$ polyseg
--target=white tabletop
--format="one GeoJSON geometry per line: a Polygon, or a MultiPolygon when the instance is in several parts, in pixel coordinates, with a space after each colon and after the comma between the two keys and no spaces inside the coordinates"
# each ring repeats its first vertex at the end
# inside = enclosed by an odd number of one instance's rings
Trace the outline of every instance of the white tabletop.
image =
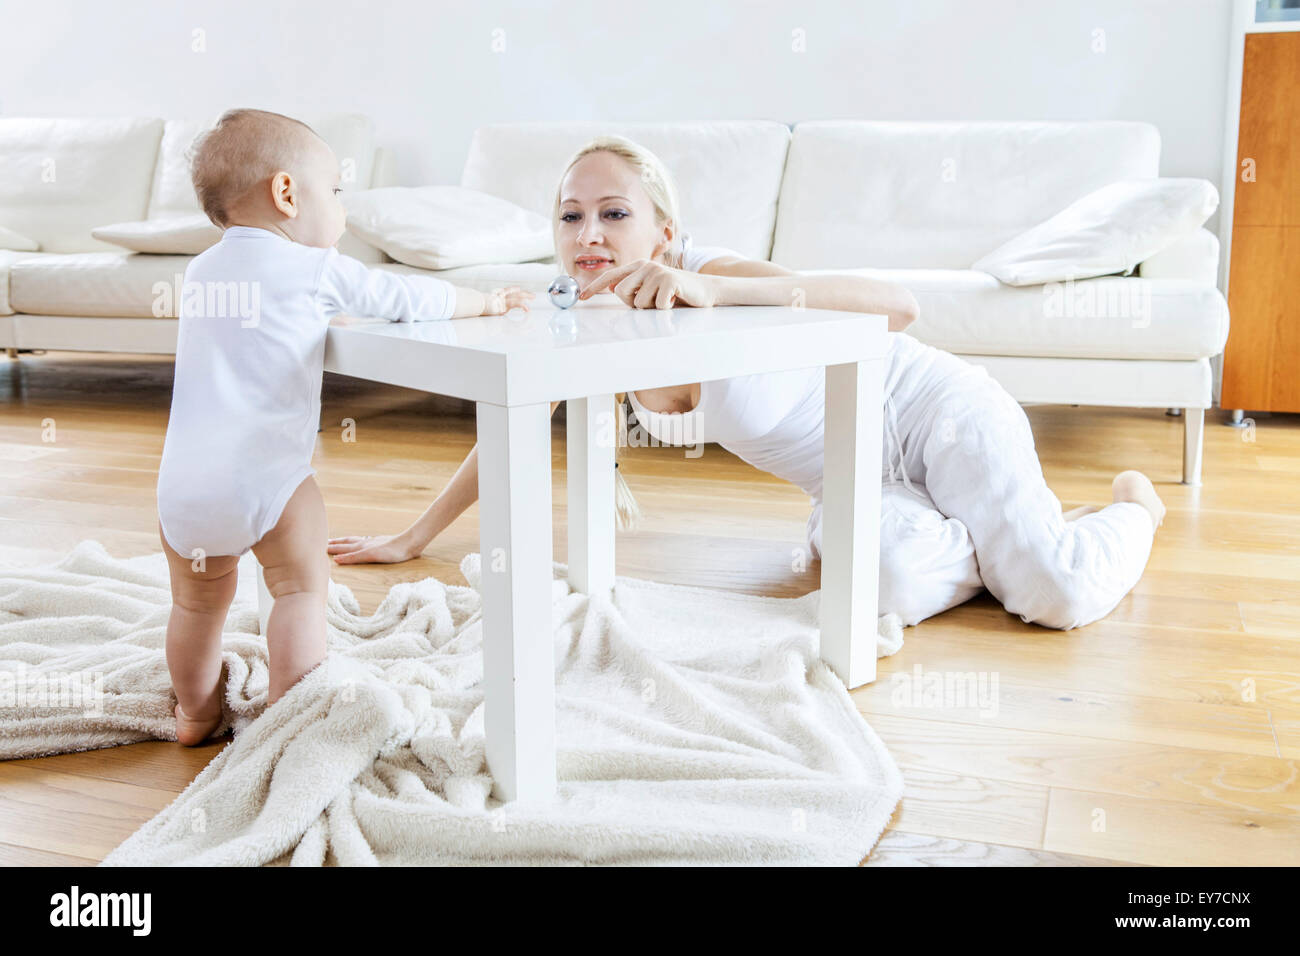
{"type": "Polygon", "coordinates": [[[771,306],[735,306],[701,309],[648,310],[629,308],[613,294],[601,294],[564,311],[546,305],[506,316],[409,323],[341,317],[330,326],[326,347],[326,369],[334,372],[499,405],[531,404],[623,391],[883,358],[888,348],[887,318],[883,315],[771,306]]]}

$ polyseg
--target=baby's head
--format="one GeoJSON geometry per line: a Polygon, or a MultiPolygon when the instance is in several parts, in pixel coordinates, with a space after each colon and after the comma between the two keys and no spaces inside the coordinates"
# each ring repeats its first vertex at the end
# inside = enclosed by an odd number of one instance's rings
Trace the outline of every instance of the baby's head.
{"type": "Polygon", "coordinates": [[[246,225],[270,229],[302,244],[319,247],[334,246],[345,229],[346,213],[340,200],[340,166],[331,148],[305,124],[281,114],[253,109],[237,109],[226,112],[212,129],[198,137],[192,149],[191,172],[195,190],[205,213],[219,227],[246,225]]]}

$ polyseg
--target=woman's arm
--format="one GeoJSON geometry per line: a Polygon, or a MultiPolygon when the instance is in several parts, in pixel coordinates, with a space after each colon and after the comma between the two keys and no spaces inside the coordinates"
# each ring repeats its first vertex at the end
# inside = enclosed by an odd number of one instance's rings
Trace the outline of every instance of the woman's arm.
{"type": "Polygon", "coordinates": [[[716,305],[790,305],[800,295],[804,307],[888,315],[889,331],[901,331],[918,318],[919,307],[914,296],[907,288],[896,283],[851,275],[804,275],[767,261],[726,257],[712,260],[701,267],[700,273],[719,277],[716,305]]]}
{"type": "Polygon", "coordinates": [[[667,309],[675,305],[701,307],[738,305],[795,306],[887,315],[889,331],[902,331],[919,316],[919,306],[910,291],[896,283],[843,274],[809,275],[798,273],[771,262],[728,256],[706,262],[698,273],[670,267],[656,261],[639,260],[607,270],[584,287],[578,298],[587,299],[600,292],[610,291],[632,307],[667,309]]]}
{"type": "MultiPolygon", "coordinates": [[[[351,536],[330,539],[326,550],[338,564],[377,563],[397,563],[419,557],[432,541],[478,499],[478,456],[475,444],[444,489],[423,513],[407,528],[398,534],[371,537],[351,536]]],[[[560,403],[551,404],[552,415],[560,403]]]]}

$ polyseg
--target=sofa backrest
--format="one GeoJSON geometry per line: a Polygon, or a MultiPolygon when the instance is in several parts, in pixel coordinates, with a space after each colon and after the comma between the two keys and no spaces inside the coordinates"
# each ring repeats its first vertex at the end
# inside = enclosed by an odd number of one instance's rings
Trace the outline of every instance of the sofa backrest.
{"type": "MultiPolygon", "coordinates": [[[[125,222],[175,217],[201,212],[190,178],[187,152],[196,135],[215,121],[209,120],[113,119],[0,119],[0,224],[40,243],[43,252],[122,251],[118,246],[92,239],[90,231],[96,227],[125,222]]],[[[377,169],[372,122],[366,115],[335,114],[306,120],[335,151],[344,170],[343,190],[371,188],[377,169]]]]}
{"type": "Polygon", "coordinates": [[[1118,121],[1060,122],[912,122],[812,121],[795,125],[781,190],[772,260],[791,269],[878,268],[966,268],[1010,238],[1051,217],[1078,198],[1119,179],[1157,177],[1160,143],[1158,130],[1149,123],[1118,121]]]}
{"type": "MultiPolygon", "coordinates": [[[[197,135],[215,123],[215,116],[205,120],[167,120],[164,127],[154,172],[147,219],[159,219],[187,215],[201,211],[190,177],[188,151],[197,135]]],[[[347,191],[371,188],[376,153],[372,123],[368,116],[357,114],[333,114],[317,118],[303,118],[335,152],[343,168],[342,188],[347,191]]]]}
{"type": "Polygon", "coordinates": [[[90,238],[90,230],[100,225],[145,219],[163,122],[159,119],[0,118],[0,224],[39,243],[43,252],[97,251],[117,248],[90,238]]]}
{"type": "Polygon", "coordinates": [[[768,121],[706,121],[661,123],[550,122],[493,124],[475,130],[461,178],[461,186],[494,195],[540,214],[549,221],[560,176],[573,153],[596,135],[617,134],[633,140],[656,154],[675,178],[681,207],[681,229],[690,234],[696,245],[725,245],[750,257],[766,259],[770,255],[778,195],[790,137],[787,125],[768,121]]]}

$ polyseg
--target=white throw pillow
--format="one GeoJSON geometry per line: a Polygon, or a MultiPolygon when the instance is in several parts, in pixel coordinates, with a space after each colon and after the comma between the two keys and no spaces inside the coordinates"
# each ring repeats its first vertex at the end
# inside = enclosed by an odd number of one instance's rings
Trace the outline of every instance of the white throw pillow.
{"type": "Polygon", "coordinates": [[[1138,264],[1201,226],[1217,208],[1219,200],[1216,188],[1207,180],[1194,178],[1125,179],[1103,187],[1079,199],[1053,217],[1019,235],[977,261],[971,268],[990,273],[1006,285],[1021,286],[1131,272],[1138,264]]]}
{"type": "Polygon", "coordinates": [[[31,252],[39,251],[39,244],[25,236],[0,225],[0,250],[31,252]]]}
{"type": "Polygon", "coordinates": [[[544,217],[489,194],[454,186],[388,187],[357,192],[342,197],[348,212],[347,226],[356,236],[404,264],[435,270],[475,265],[525,262],[545,258],[553,253],[552,226],[544,217]]]}
{"type": "Polygon", "coordinates": [[[91,230],[92,237],[140,253],[195,255],[204,251],[221,239],[223,231],[212,223],[204,213],[191,215],[102,226],[91,230]]]}

